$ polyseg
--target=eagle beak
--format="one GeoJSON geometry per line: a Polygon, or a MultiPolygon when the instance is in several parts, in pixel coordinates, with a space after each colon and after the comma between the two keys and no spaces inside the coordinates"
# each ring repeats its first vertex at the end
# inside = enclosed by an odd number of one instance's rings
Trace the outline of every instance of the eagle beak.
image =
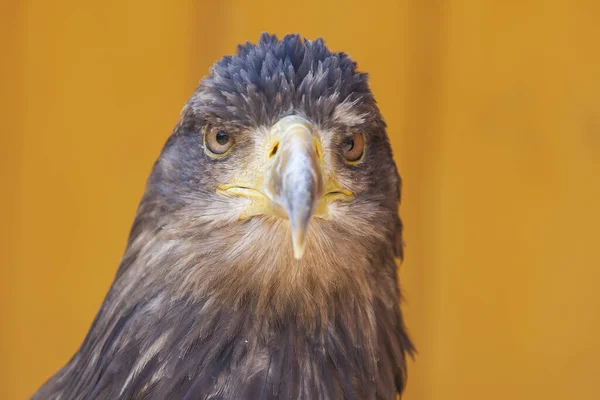
{"type": "Polygon", "coordinates": [[[330,218],[329,205],[334,202],[348,202],[354,200],[354,193],[342,187],[337,180],[334,173],[325,174],[323,152],[319,135],[314,126],[304,118],[297,116],[287,116],[278,121],[270,130],[264,149],[264,155],[256,165],[250,165],[231,182],[217,186],[217,194],[227,197],[240,197],[248,199],[249,203],[239,215],[239,220],[261,215],[268,215],[289,219],[291,226],[293,252],[295,259],[302,259],[305,250],[309,225],[312,217],[318,217],[326,220],[330,218]]]}
{"type": "Polygon", "coordinates": [[[268,155],[269,160],[264,183],[264,194],[274,203],[282,208],[286,213],[291,225],[293,248],[293,254],[296,259],[301,259],[305,251],[307,233],[310,221],[323,196],[324,182],[321,157],[318,148],[319,144],[314,127],[309,121],[297,116],[289,116],[281,119],[271,128],[272,145],[268,155]]]}

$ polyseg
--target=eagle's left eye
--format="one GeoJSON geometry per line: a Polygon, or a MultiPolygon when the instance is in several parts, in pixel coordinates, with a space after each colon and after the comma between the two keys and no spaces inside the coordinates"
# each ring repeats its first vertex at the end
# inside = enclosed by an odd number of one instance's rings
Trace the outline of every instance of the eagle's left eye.
{"type": "Polygon", "coordinates": [[[209,155],[214,156],[220,157],[226,155],[232,147],[234,143],[234,140],[232,135],[225,131],[216,127],[208,126],[206,128],[204,137],[205,147],[209,155]]]}
{"type": "Polygon", "coordinates": [[[356,163],[360,161],[363,155],[365,146],[365,142],[364,137],[362,133],[356,132],[351,136],[345,138],[342,144],[342,151],[345,158],[347,162],[352,163],[356,163]]]}

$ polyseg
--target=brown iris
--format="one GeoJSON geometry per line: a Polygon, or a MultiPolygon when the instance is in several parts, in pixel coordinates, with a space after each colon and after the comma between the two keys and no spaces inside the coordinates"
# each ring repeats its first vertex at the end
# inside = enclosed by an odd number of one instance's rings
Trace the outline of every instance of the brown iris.
{"type": "Polygon", "coordinates": [[[234,143],[234,139],[232,135],[225,131],[216,127],[207,126],[205,132],[204,140],[206,149],[210,155],[217,156],[225,156],[232,147],[234,143]]]}
{"type": "Polygon", "coordinates": [[[350,163],[354,163],[358,162],[362,158],[364,151],[365,146],[365,142],[363,134],[355,131],[352,135],[345,138],[342,144],[342,150],[344,158],[350,163]]]}

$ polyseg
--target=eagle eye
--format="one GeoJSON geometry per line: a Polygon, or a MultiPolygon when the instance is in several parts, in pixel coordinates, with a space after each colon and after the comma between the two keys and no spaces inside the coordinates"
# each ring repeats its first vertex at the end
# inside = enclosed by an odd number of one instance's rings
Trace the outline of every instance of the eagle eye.
{"type": "Polygon", "coordinates": [[[232,135],[223,130],[216,127],[211,126],[207,126],[205,129],[204,139],[205,147],[207,154],[213,157],[223,157],[230,151],[234,144],[234,140],[232,135]]]}
{"type": "Polygon", "coordinates": [[[361,159],[364,153],[365,146],[365,142],[363,134],[358,132],[354,132],[351,136],[346,137],[342,143],[342,151],[343,155],[347,162],[352,163],[358,163],[361,159]]]}

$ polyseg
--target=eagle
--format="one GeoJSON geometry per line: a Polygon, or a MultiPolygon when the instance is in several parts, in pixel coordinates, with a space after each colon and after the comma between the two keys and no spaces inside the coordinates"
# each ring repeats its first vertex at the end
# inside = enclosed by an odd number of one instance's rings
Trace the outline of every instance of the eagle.
{"type": "Polygon", "coordinates": [[[264,33],[256,43],[239,44],[234,55],[223,57],[212,66],[185,105],[150,174],[116,276],[84,340],[76,354],[31,397],[35,400],[148,399],[224,399],[249,400],[272,399],[395,399],[405,386],[407,358],[414,352],[401,312],[397,264],[403,257],[402,223],[398,213],[401,185],[384,122],[366,77],[347,53],[330,51],[322,39],[308,40],[297,34],[282,37],[264,33]]]}

